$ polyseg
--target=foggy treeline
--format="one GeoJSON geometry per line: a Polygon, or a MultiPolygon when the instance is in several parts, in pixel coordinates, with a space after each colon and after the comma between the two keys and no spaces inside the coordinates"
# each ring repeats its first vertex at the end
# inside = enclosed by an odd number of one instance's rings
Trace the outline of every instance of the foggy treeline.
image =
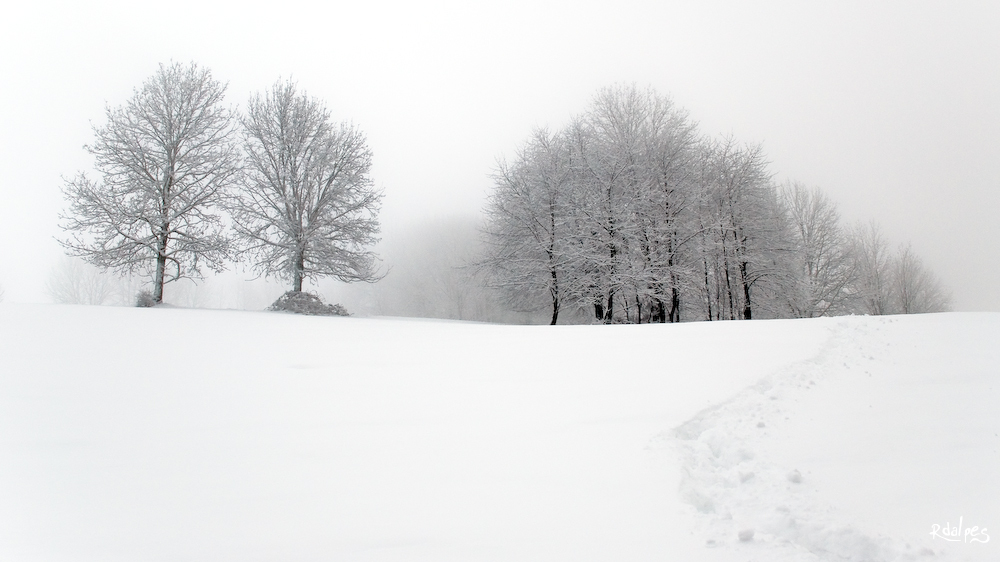
{"type": "Polygon", "coordinates": [[[495,187],[487,207],[486,252],[482,262],[490,285],[501,290],[508,305],[519,310],[548,310],[553,325],[567,309],[604,323],[631,323],[817,316],[856,313],[881,314],[941,311],[948,307],[948,299],[939,283],[907,245],[893,251],[875,223],[844,228],[834,204],[819,189],[809,189],[797,183],[775,184],[761,145],[742,143],[731,137],[708,138],[700,134],[694,122],[668,98],[632,86],[603,89],[589,108],[561,131],[536,130],[511,162],[501,162],[495,174],[495,187]]]}

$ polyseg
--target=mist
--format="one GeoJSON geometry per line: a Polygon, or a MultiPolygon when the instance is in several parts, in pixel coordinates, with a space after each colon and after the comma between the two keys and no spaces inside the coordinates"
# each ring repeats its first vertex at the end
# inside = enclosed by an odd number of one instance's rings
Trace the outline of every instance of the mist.
{"type": "MultiPolygon", "coordinates": [[[[0,199],[0,283],[9,302],[49,302],[46,279],[62,258],[56,224],[66,205],[60,194],[64,178],[93,167],[81,145],[94,141],[91,126],[103,123],[105,106],[119,106],[160,63],[195,61],[228,85],[226,102],[244,108],[249,95],[286,76],[328,104],[336,119],[351,121],[367,134],[374,157],[372,177],[385,194],[380,218],[384,248],[414,246],[410,232],[454,219],[471,224],[481,220],[497,159],[512,156],[536,126],[561,127],[585,108],[598,88],[621,83],[653,87],[686,109],[705,133],[762,143],[776,181],[792,180],[824,189],[849,222],[876,220],[895,244],[908,242],[952,292],[955,310],[1000,310],[1000,297],[991,285],[1000,268],[990,257],[1000,251],[991,212],[1000,202],[1000,76],[988,70],[1000,67],[1000,42],[993,31],[1000,22],[1000,7],[971,1],[943,8],[933,3],[845,4],[806,7],[786,1],[743,6],[735,2],[619,4],[612,10],[598,4],[506,4],[476,8],[450,3],[413,7],[384,4],[324,8],[291,4],[280,12],[220,3],[178,3],[171,7],[179,21],[198,21],[173,30],[169,41],[154,40],[148,22],[159,19],[150,6],[122,10],[112,3],[20,5],[8,13],[13,26],[0,40],[0,69],[5,77],[0,108],[0,199]]],[[[419,259],[384,252],[389,275],[380,283],[419,286],[401,280],[404,270],[421,277],[419,259]]],[[[255,287],[244,300],[207,299],[217,306],[262,306],[270,296],[257,298],[255,287]]],[[[183,290],[197,295],[219,283],[211,279],[183,290]]],[[[234,269],[225,275],[249,284],[252,277],[234,269]]],[[[357,310],[382,310],[358,296],[357,310]]],[[[429,304],[420,314],[440,314],[429,304]]]]}

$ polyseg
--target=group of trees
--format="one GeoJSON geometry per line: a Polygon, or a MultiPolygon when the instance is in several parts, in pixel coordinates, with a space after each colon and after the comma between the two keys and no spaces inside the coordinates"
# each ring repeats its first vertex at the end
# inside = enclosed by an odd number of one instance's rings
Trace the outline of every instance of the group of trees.
{"type": "MultiPolygon", "coordinates": [[[[907,245],[892,253],[876,224],[844,229],[834,204],[821,191],[796,184],[775,185],[761,146],[702,136],[686,112],[651,90],[617,86],[600,91],[588,110],[560,131],[536,130],[511,163],[500,163],[487,209],[483,254],[478,271],[446,276],[459,316],[496,308],[471,304],[469,288],[482,277],[517,311],[547,310],[550,323],[565,319],[628,323],[817,316],[858,312],[875,314],[937,311],[948,307],[948,295],[907,245]]],[[[162,302],[165,283],[201,275],[203,266],[218,272],[234,259],[245,259],[258,274],[287,281],[299,292],[305,281],[327,276],[345,282],[379,280],[378,259],[369,247],[377,241],[381,195],[369,177],[373,157],[362,132],[349,123],[333,123],[325,106],[284,80],[251,97],[242,114],[222,105],[226,87],[194,63],[162,65],[122,107],[107,109],[106,124],[94,127],[95,141],[84,148],[94,157],[97,180],[81,173],[64,183],[68,207],[62,217],[67,253],[125,276],[146,275],[152,280],[152,300],[162,302]]],[[[60,300],[105,301],[112,290],[97,276],[87,288],[54,279],[48,290],[60,300]]]]}
{"type": "Polygon", "coordinates": [[[344,281],[371,281],[378,277],[376,255],[365,248],[377,241],[380,196],[369,177],[372,156],[363,134],[349,123],[332,124],[329,112],[319,100],[298,92],[294,83],[278,81],[270,90],[252,97],[244,114],[223,106],[226,86],[213,78],[207,69],[177,63],[161,67],[122,107],[106,109],[106,124],[94,128],[95,142],[85,147],[93,157],[99,178],[93,181],[84,172],[67,181],[63,190],[69,206],[61,218],[68,237],[61,241],[68,254],[122,274],[147,274],[152,280],[154,301],[162,302],[164,284],[184,278],[200,277],[203,265],[218,272],[232,259],[246,258],[257,273],[291,281],[293,290],[300,291],[304,280],[328,275],[344,281]]]}
{"type": "Polygon", "coordinates": [[[560,131],[536,130],[511,163],[501,162],[495,174],[495,186],[487,206],[486,255],[480,263],[491,285],[503,291],[509,304],[520,310],[548,309],[554,325],[563,310],[584,311],[597,321],[627,323],[816,316],[857,312],[875,313],[941,311],[949,304],[939,284],[907,246],[893,257],[875,225],[844,231],[834,204],[819,191],[792,184],[780,188],[774,183],[761,147],[726,139],[709,139],[700,135],[686,112],[655,92],[619,86],[600,91],[590,108],[560,131]]]}

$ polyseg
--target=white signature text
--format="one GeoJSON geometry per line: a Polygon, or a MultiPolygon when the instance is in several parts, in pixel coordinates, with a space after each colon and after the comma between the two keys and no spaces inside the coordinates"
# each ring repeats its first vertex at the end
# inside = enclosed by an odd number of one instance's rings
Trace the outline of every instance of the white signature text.
{"type": "Polygon", "coordinates": [[[988,543],[990,538],[986,529],[988,528],[975,526],[969,527],[964,527],[963,517],[959,517],[959,522],[957,526],[951,526],[949,522],[942,526],[938,524],[932,524],[930,534],[932,539],[937,538],[950,542],[979,543],[988,543]]]}

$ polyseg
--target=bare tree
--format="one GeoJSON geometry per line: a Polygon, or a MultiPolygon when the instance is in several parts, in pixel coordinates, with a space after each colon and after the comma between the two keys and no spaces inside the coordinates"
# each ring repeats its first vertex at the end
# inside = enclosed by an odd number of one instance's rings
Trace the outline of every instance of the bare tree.
{"type": "Polygon", "coordinates": [[[901,246],[892,261],[891,270],[892,295],[895,309],[898,313],[907,314],[935,312],[943,312],[951,309],[950,296],[933,273],[924,267],[922,261],[913,251],[911,245],[907,244],[901,246]]]}
{"type": "Polygon", "coordinates": [[[784,223],[761,147],[739,145],[731,139],[716,143],[702,142],[686,112],[653,91],[629,86],[601,89],[588,110],[558,134],[536,133],[511,166],[501,166],[487,212],[493,280],[508,289],[516,304],[539,306],[541,293],[548,292],[554,324],[562,307],[588,308],[596,322],[680,322],[683,296],[704,294],[709,318],[751,318],[764,295],[776,293],[778,270],[786,265],[776,257],[781,250],[784,223]]]}
{"type": "Polygon", "coordinates": [[[501,163],[494,175],[494,189],[487,206],[487,223],[484,229],[487,255],[480,265],[487,274],[488,284],[501,290],[514,309],[525,311],[538,310],[544,302],[551,306],[550,324],[556,324],[564,299],[567,263],[566,249],[568,208],[566,204],[570,178],[569,152],[564,136],[552,135],[544,130],[536,130],[513,164],[501,163]]]}
{"type": "Polygon", "coordinates": [[[94,158],[100,181],[91,181],[83,172],[66,182],[63,191],[70,207],[61,217],[69,238],[61,241],[68,254],[80,257],[97,266],[127,274],[138,272],[153,276],[153,300],[162,303],[164,283],[199,276],[201,264],[220,271],[229,247],[220,216],[214,212],[225,189],[236,173],[236,151],[230,140],[232,118],[229,110],[221,106],[226,86],[213,79],[210,72],[195,65],[173,64],[161,67],[123,107],[106,109],[107,124],[94,128],[95,142],[85,148],[94,158]]]}
{"type": "Polygon", "coordinates": [[[752,319],[768,296],[773,297],[785,268],[781,253],[787,251],[787,241],[783,239],[785,230],[776,193],[761,146],[740,144],[730,137],[717,141],[708,141],[704,150],[705,170],[702,174],[703,190],[701,220],[706,232],[702,239],[704,282],[709,319],[752,319]]]}
{"type": "Polygon", "coordinates": [[[877,315],[892,314],[891,285],[891,257],[887,242],[878,224],[873,221],[866,224],[857,224],[851,232],[851,250],[858,276],[855,294],[860,300],[862,310],[868,314],[877,315]]]}
{"type": "Polygon", "coordinates": [[[840,225],[840,216],[834,203],[818,188],[810,189],[796,182],[785,185],[780,193],[791,224],[791,236],[795,251],[796,271],[789,272],[793,275],[785,295],[794,317],[814,317],[844,312],[855,277],[855,264],[851,258],[847,239],[840,225]]]}
{"type": "Polygon", "coordinates": [[[670,99],[653,91],[628,86],[605,89],[599,92],[583,121],[592,138],[579,158],[582,169],[580,180],[585,196],[580,206],[584,220],[602,241],[588,258],[600,274],[595,279],[600,294],[608,296],[602,307],[605,321],[680,321],[680,292],[686,270],[684,249],[692,238],[693,184],[691,180],[697,140],[695,129],[686,112],[676,107],[670,99]],[[620,313],[615,314],[615,300],[620,313]]]}
{"type": "Polygon", "coordinates": [[[106,272],[77,258],[64,256],[52,270],[46,283],[46,292],[56,303],[73,304],[102,305],[113,299],[116,295],[118,283],[106,272]]]}
{"type": "Polygon", "coordinates": [[[567,254],[572,272],[565,292],[582,306],[592,307],[594,319],[603,322],[679,321],[680,317],[680,291],[687,269],[684,250],[693,237],[691,173],[697,139],[693,122],[669,98],[632,86],[606,88],[597,93],[590,107],[566,132],[570,149],[571,187],[567,199],[572,215],[567,254]]]}
{"type": "Polygon", "coordinates": [[[312,278],[330,276],[345,282],[378,280],[377,256],[366,247],[378,242],[379,225],[377,217],[382,196],[369,177],[373,157],[362,132],[349,123],[331,124],[329,112],[320,101],[297,92],[295,83],[278,81],[266,94],[251,97],[243,122],[247,169],[238,192],[232,201],[231,210],[237,235],[257,272],[290,280],[294,291],[301,291],[303,281],[312,278]]]}

